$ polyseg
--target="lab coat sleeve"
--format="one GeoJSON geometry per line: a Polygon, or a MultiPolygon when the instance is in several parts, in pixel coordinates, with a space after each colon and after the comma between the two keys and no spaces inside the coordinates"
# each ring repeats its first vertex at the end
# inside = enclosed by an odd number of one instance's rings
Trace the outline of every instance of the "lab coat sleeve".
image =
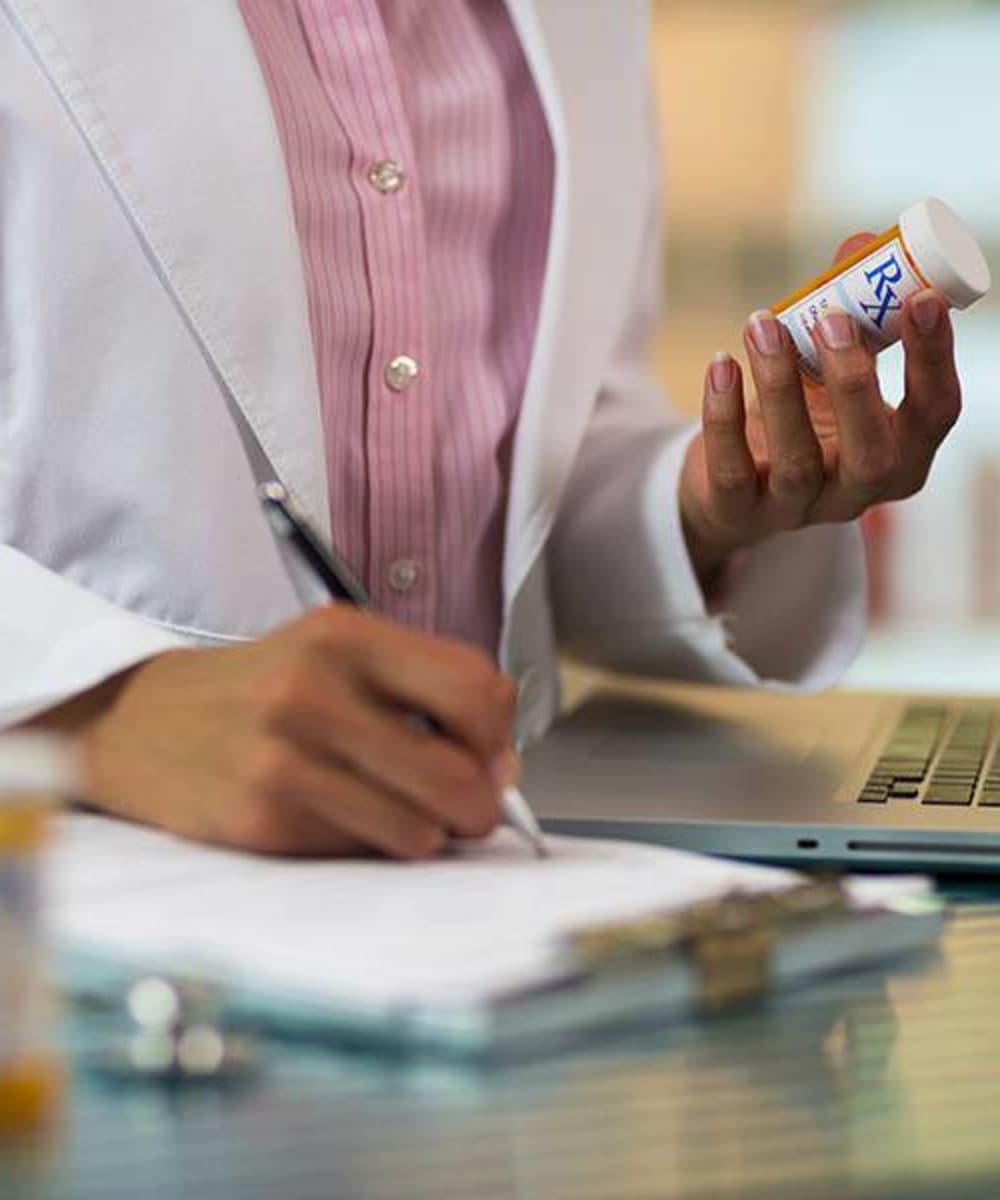
{"type": "Polygon", "coordinates": [[[825,525],[776,536],[748,552],[724,596],[725,611],[710,614],[686,550],[679,510],[679,482],[686,449],[698,428],[673,416],[648,370],[650,337],[661,312],[660,200],[650,171],[647,231],[638,252],[633,299],[596,401],[592,417],[563,496],[549,546],[550,585],[560,645],[571,654],[612,669],[731,685],[766,683],[776,686],[824,687],[836,682],[856,652],[864,632],[865,573],[858,527],[825,525]]]}
{"type": "Polygon", "coordinates": [[[27,719],[158,653],[191,644],[184,636],[130,614],[56,574],[15,549],[0,545],[0,730],[27,719]]]}

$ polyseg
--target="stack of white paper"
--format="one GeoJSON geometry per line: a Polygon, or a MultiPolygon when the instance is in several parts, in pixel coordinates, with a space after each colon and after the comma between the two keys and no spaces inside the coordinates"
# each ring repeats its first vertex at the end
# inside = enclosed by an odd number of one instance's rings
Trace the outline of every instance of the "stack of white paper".
{"type": "MultiPolygon", "coordinates": [[[[183,842],[168,835],[93,816],[67,816],[60,821],[51,856],[47,916],[58,941],[130,964],[206,972],[232,984],[376,1010],[435,1005],[470,1005],[551,977],[556,970],[556,939],[580,925],[686,905],[734,889],[786,888],[801,877],[792,872],[732,863],[665,848],[569,838],[549,838],[553,857],[539,861],[506,829],[484,842],[459,845],[450,856],[427,864],[397,864],[381,861],[312,861],[263,859],[183,842]]],[[[924,885],[897,882],[872,885],[879,891],[924,885]]]]}

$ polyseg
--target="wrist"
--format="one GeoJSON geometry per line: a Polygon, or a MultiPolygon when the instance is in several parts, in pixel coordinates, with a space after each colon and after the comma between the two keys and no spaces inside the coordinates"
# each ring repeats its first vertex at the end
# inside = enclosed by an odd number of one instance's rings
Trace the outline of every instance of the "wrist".
{"type": "Polygon", "coordinates": [[[692,511],[682,495],[680,506],[681,525],[687,552],[695,575],[704,593],[707,597],[718,584],[732,556],[744,547],[711,528],[700,513],[692,511]]]}
{"type": "Polygon", "coordinates": [[[140,664],[135,667],[123,671],[39,714],[25,722],[22,727],[76,737],[85,735],[93,724],[111,708],[125,684],[145,664],[140,664]]]}

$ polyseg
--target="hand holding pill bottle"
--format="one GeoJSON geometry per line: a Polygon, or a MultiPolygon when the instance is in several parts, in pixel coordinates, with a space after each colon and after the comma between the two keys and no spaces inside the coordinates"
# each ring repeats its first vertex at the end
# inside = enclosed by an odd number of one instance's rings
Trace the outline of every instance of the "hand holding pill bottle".
{"type": "Polygon", "coordinates": [[[869,347],[876,353],[899,341],[902,307],[909,296],[927,288],[935,288],[952,308],[966,309],[989,292],[992,281],[988,264],[972,233],[952,209],[940,200],[929,198],[905,210],[897,224],[770,309],[793,337],[804,374],[818,383],[822,373],[812,334],[817,321],[832,308],[844,311],[856,320],[869,347]]]}
{"type": "Polygon", "coordinates": [[[42,858],[48,823],[57,798],[71,793],[72,772],[69,754],[59,740],[40,734],[0,735],[0,1139],[22,1135],[44,1126],[56,1109],[61,1091],[61,1073],[54,1047],[53,1006],[46,966],[45,940],[41,926],[41,898],[42,858]]]}

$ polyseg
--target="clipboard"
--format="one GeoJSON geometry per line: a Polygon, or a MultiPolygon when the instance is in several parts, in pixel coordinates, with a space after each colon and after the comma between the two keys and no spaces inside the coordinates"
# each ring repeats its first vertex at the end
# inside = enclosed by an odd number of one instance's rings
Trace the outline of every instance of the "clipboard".
{"type": "MultiPolygon", "coordinates": [[[[886,964],[935,946],[946,918],[946,907],[930,889],[911,886],[873,903],[858,903],[840,881],[822,879],[775,893],[737,891],[677,910],[651,912],[633,919],[586,925],[569,931],[558,946],[557,969],[536,984],[498,992],[483,1003],[359,1005],[329,997],[322,1000],[286,989],[237,981],[210,967],[184,966],[181,983],[215,989],[219,1020],[228,1026],[403,1055],[434,1055],[489,1063],[555,1053],[632,1029],[662,1026],[690,1017],[714,1018],[837,974],[886,964]]],[[[109,1005],[140,972],[177,974],[176,965],[156,961],[123,963],[100,955],[65,950],[60,959],[62,980],[71,996],[101,1005],[109,1005]]]]}

